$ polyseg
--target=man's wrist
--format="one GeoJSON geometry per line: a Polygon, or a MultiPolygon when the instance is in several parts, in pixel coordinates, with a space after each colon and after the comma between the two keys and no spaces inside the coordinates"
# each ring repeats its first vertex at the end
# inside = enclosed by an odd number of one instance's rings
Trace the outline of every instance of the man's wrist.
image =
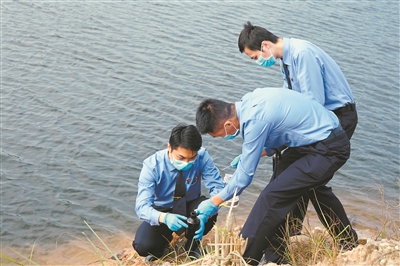
{"type": "Polygon", "coordinates": [[[218,194],[216,195],[210,199],[210,201],[213,205],[217,207],[218,206],[223,202],[222,198],[218,195],[220,194],[218,194]]]}
{"type": "Polygon", "coordinates": [[[161,213],[158,220],[160,224],[161,223],[164,223],[166,215],[168,214],[166,213],[161,213]]]}

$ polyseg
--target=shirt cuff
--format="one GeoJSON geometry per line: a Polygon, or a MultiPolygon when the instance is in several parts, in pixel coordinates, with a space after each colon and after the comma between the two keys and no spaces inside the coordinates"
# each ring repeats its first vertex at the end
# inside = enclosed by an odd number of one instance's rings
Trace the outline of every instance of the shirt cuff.
{"type": "Polygon", "coordinates": [[[219,195],[223,201],[226,201],[232,198],[233,196],[233,192],[232,195],[228,195],[230,194],[225,190],[227,189],[222,189],[224,190],[220,191],[219,195]]]}
{"type": "Polygon", "coordinates": [[[153,210],[150,215],[150,225],[153,226],[159,226],[160,224],[158,220],[159,220],[159,216],[163,213],[162,212],[155,210],[153,210]]]}

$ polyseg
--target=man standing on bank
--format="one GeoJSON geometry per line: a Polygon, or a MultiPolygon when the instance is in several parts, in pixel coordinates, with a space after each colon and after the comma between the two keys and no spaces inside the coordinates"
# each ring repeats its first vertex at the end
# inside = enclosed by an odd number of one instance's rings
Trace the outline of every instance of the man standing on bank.
{"type": "MultiPolygon", "coordinates": [[[[210,196],[216,195],[224,186],[222,178],[206,149],[202,147],[202,136],[194,125],[179,124],[172,130],[167,149],[159,151],[145,160],[139,177],[138,190],[136,201],[136,212],[139,218],[145,221],[137,229],[135,238],[132,244],[140,256],[147,256],[145,261],[152,261],[162,257],[165,249],[172,239],[172,233],[176,232],[179,236],[188,226],[185,222],[190,213],[194,211],[201,202],[208,198],[201,195],[201,179],[209,192],[210,196]]],[[[193,236],[185,235],[187,239],[185,249],[193,260],[202,256],[199,247],[202,236],[208,233],[216,222],[218,209],[206,216],[199,214],[200,227],[193,236]]]]}
{"type": "Polygon", "coordinates": [[[238,45],[240,52],[245,54],[257,62],[260,66],[267,67],[274,65],[278,57],[280,65],[280,68],[284,81],[283,87],[305,94],[315,99],[327,109],[332,111],[337,115],[342,126],[350,139],[354,132],[358,121],[355,103],[350,87],[343,73],[335,61],[325,52],[315,45],[307,41],[293,38],[281,38],[273,34],[264,28],[258,26],[254,26],[249,22],[246,23],[240,34],[238,40],[238,45]]]}
{"type": "MultiPolygon", "coordinates": [[[[280,68],[284,82],[283,87],[292,90],[297,91],[315,99],[327,109],[333,111],[338,118],[342,127],[346,132],[350,140],[357,126],[358,118],[355,103],[350,87],[344,75],[339,67],[331,57],[317,46],[307,41],[293,38],[281,38],[273,34],[264,28],[258,26],[254,26],[249,22],[246,23],[240,34],[238,40],[238,46],[241,53],[244,53],[263,67],[271,67],[279,58],[280,68]]],[[[299,155],[293,149],[287,149],[280,158],[279,162],[276,166],[276,177],[285,168],[297,159],[299,155]]],[[[303,201],[302,199],[293,211],[294,218],[304,219],[309,199],[305,196],[303,201]]],[[[331,188],[327,187],[326,193],[320,193],[320,197],[330,197],[331,192],[331,188]]],[[[315,208],[321,220],[323,218],[318,208],[315,208]]]]}
{"type": "Polygon", "coordinates": [[[196,115],[196,125],[200,133],[227,139],[231,139],[240,134],[244,141],[242,147],[242,156],[230,181],[218,194],[203,202],[197,208],[197,213],[207,216],[215,211],[221,203],[230,199],[233,195],[236,187],[239,195],[250,184],[262,154],[272,156],[275,149],[285,145],[298,154],[297,158],[291,165],[286,165],[277,178],[273,179],[260,194],[244,225],[241,233],[243,238],[248,238],[248,243],[243,257],[251,264],[257,264],[263,255],[266,262],[284,263],[283,253],[285,249],[285,242],[275,235],[282,235],[281,231],[284,226],[285,217],[292,210],[303,195],[317,196],[319,201],[320,207],[325,216],[326,226],[330,228],[330,233],[342,246],[354,242],[354,231],[342,205],[336,196],[332,193],[327,197],[318,198],[320,192],[324,193],[327,184],[335,172],[348,160],[350,153],[350,147],[348,138],[334,113],[326,109],[314,99],[292,90],[283,90],[279,88],[264,88],[245,95],[240,101],[233,103],[212,99],[205,100],[199,105],[196,115]],[[279,243],[270,240],[272,239],[279,241],[279,243]]]}

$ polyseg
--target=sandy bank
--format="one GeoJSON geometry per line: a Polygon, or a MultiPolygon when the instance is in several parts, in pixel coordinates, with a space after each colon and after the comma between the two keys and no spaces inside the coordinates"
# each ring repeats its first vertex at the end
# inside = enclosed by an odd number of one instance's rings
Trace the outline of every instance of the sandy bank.
{"type": "MultiPolygon", "coordinates": [[[[395,266],[400,265],[400,239],[384,239],[376,238],[370,231],[358,231],[360,241],[360,245],[351,251],[344,252],[340,251],[332,258],[327,257],[317,260],[316,258],[315,263],[307,265],[324,266],[328,266],[332,265],[339,266],[346,266],[350,265],[359,266],[372,266],[376,265],[383,266],[395,266]]],[[[161,261],[156,261],[150,264],[144,262],[144,258],[139,256],[130,246],[121,251],[118,256],[124,266],[143,265],[199,265],[204,266],[209,265],[216,266],[221,264],[217,264],[213,255],[208,255],[196,261],[187,260],[181,263],[176,264],[176,257],[172,256],[165,258],[161,261]]],[[[310,241],[312,241],[309,236],[305,235],[297,236],[295,242],[305,244],[310,241]]],[[[109,266],[119,265],[117,261],[109,258],[104,261],[104,265],[109,266]]],[[[210,236],[212,236],[214,232],[210,232],[203,240],[203,244],[211,241],[210,236]]],[[[98,261],[89,265],[101,265],[102,262],[98,261]]],[[[277,265],[274,263],[263,264],[265,265],[272,266],[277,265]]],[[[315,228],[314,231],[322,230],[319,228],[315,228]]],[[[235,265],[246,265],[244,263],[235,265]]],[[[229,263],[225,265],[233,265],[229,263]]],[[[301,262],[299,265],[303,265],[301,262]]]]}

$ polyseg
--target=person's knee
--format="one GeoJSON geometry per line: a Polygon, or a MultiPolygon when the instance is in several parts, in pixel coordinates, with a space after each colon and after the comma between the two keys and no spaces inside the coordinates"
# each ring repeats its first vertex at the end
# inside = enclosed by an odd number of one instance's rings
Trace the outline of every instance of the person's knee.
{"type": "Polygon", "coordinates": [[[142,241],[135,239],[134,241],[133,239],[132,245],[136,252],[141,256],[146,256],[152,253],[152,251],[154,248],[151,244],[150,242],[146,241],[142,241]]]}

